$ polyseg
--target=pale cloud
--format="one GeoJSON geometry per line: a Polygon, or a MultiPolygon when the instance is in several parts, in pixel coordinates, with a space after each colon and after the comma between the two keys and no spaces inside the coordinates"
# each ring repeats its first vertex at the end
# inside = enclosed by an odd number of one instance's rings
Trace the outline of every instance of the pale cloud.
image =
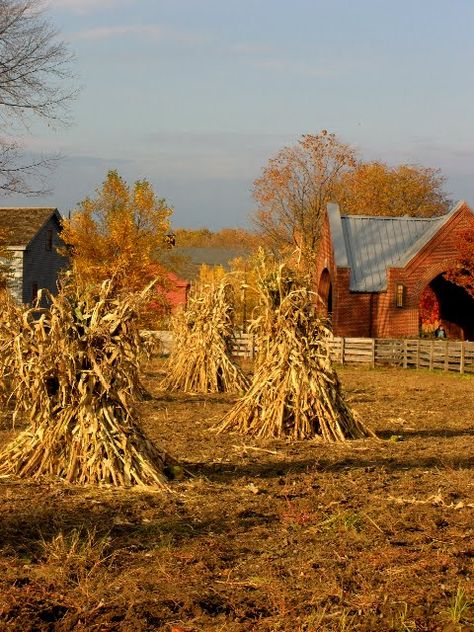
{"type": "Polygon", "coordinates": [[[131,0],[47,0],[46,5],[52,8],[67,10],[76,13],[82,14],[100,10],[108,10],[120,7],[125,4],[130,4],[131,0]]]}
{"type": "Polygon", "coordinates": [[[259,69],[275,73],[279,73],[294,76],[313,78],[324,78],[337,76],[346,73],[356,65],[360,65],[362,62],[352,60],[318,59],[317,61],[296,59],[291,59],[281,55],[281,51],[265,43],[257,43],[248,42],[229,45],[225,51],[229,54],[242,59],[247,64],[259,69]]]}
{"type": "Polygon", "coordinates": [[[158,24],[150,25],[124,25],[97,27],[83,30],[78,32],[73,35],[73,39],[78,40],[102,40],[127,36],[138,36],[160,41],[172,41],[190,45],[206,43],[207,38],[199,34],[186,31],[182,31],[158,24]]]}
{"type": "Polygon", "coordinates": [[[260,43],[245,42],[231,45],[230,44],[228,48],[229,52],[244,56],[256,56],[265,55],[269,54],[273,52],[273,48],[266,44],[260,43]]]}
{"type": "Polygon", "coordinates": [[[303,62],[284,59],[259,59],[253,61],[253,65],[264,70],[292,75],[295,75],[305,77],[330,77],[340,73],[342,69],[339,69],[333,66],[323,64],[319,65],[303,62]]]}

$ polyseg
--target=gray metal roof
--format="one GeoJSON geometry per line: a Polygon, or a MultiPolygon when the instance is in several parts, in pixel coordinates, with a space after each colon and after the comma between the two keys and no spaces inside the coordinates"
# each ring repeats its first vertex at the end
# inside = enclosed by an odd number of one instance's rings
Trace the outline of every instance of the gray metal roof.
{"type": "Polygon", "coordinates": [[[342,234],[337,225],[333,209],[328,209],[331,228],[336,227],[336,233],[333,237],[336,265],[341,266],[347,261],[346,266],[351,267],[350,290],[361,292],[379,292],[387,289],[387,268],[403,268],[416,254],[438,231],[461,206],[461,201],[446,215],[431,218],[362,216],[341,216],[342,234]]]}

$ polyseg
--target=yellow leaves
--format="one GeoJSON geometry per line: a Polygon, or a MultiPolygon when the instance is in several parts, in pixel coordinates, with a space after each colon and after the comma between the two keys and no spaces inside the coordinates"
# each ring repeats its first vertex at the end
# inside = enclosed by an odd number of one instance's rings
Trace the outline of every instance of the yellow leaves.
{"type": "Polygon", "coordinates": [[[342,178],[337,191],[337,197],[344,213],[366,215],[400,216],[404,215],[429,217],[442,214],[448,211],[450,203],[442,189],[445,179],[438,170],[417,165],[402,164],[398,166],[390,167],[385,163],[376,161],[367,163],[359,163],[354,170],[345,174],[342,178]]]}
{"type": "Polygon", "coordinates": [[[449,203],[442,189],[444,179],[438,170],[415,165],[401,165],[397,167],[389,167],[383,162],[363,163],[357,160],[355,152],[350,146],[339,141],[335,135],[323,129],[318,135],[304,134],[294,146],[284,147],[267,163],[260,178],[255,179],[253,193],[258,206],[253,215],[254,223],[269,246],[281,252],[290,249],[300,252],[299,260],[311,264],[311,256],[317,248],[328,201],[339,201],[344,213],[393,216],[400,215],[430,216],[445,213],[449,207],[449,203]]]}
{"type": "Polygon", "coordinates": [[[271,158],[264,169],[262,176],[255,181],[253,193],[258,205],[254,218],[255,223],[272,247],[276,247],[280,250],[289,246],[296,247],[305,253],[312,252],[318,244],[322,222],[328,201],[332,201],[337,182],[345,171],[352,169],[355,163],[354,150],[348,145],[341,143],[335,135],[323,130],[318,135],[307,134],[302,136],[296,145],[282,148],[275,157],[271,158]]]}
{"type": "Polygon", "coordinates": [[[222,265],[212,266],[202,264],[199,269],[199,283],[203,285],[209,284],[210,285],[217,285],[223,280],[226,275],[226,272],[222,265]]]}
{"type": "Polygon", "coordinates": [[[154,266],[155,255],[163,245],[166,232],[169,228],[169,218],[172,212],[163,199],[157,198],[150,183],[145,180],[138,181],[130,188],[116,171],[110,171],[101,187],[97,189],[95,198],[87,198],[77,208],[70,220],[64,220],[62,236],[72,255],[73,268],[79,279],[86,283],[98,282],[111,277],[120,288],[128,290],[140,290],[153,278],[163,273],[154,266]]]}
{"type": "Polygon", "coordinates": [[[242,228],[223,228],[215,232],[210,231],[208,228],[190,229],[177,228],[174,232],[175,242],[176,246],[181,248],[188,247],[201,247],[220,248],[245,249],[249,251],[256,250],[261,244],[261,238],[256,234],[242,228]]]}

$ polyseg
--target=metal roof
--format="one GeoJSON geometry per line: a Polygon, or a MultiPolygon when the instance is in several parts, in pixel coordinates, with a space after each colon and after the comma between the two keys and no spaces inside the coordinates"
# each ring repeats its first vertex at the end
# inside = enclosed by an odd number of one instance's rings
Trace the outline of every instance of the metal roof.
{"type": "Polygon", "coordinates": [[[333,238],[336,265],[341,266],[345,260],[351,269],[350,282],[350,290],[361,292],[379,292],[387,289],[387,268],[403,268],[438,231],[461,206],[461,201],[446,215],[430,218],[367,216],[341,216],[342,232],[338,229],[334,211],[330,212],[331,230],[335,224],[337,230],[336,239],[333,238]]]}

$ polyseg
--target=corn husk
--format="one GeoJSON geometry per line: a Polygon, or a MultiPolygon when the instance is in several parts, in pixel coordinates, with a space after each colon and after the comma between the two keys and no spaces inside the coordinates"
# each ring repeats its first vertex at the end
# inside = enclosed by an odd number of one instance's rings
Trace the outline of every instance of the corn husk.
{"type": "Polygon", "coordinates": [[[318,437],[325,441],[332,442],[374,436],[372,431],[359,420],[345,401],[339,379],[331,361],[328,342],[331,333],[325,322],[317,316],[314,306],[316,297],[282,265],[270,274],[262,263],[258,288],[260,299],[259,316],[251,325],[257,344],[257,355],[254,375],[247,394],[240,398],[218,427],[219,431],[234,431],[258,437],[286,437],[292,439],[307,439],[318,437]]]}
{"type": "Polygon", "coordinates": [[[26,410],[29,426],[0,453],[0,473],[32,478],[47,477],[80,484],[107,484],[116,486],[149,485],[165,486],[165,466],[168,457],[148,440],[140,428],[135,410],[136,400],[141,391],[139,372],[140,340],[137,322],[138,305],[146,295],[115,296],[110,282],[106,281],[98,289],[90,288],[80,289],[68,283],[56,297],[42,291],[35,306],[23,311],[20,325],[16,323],[10,332],[9,346],[13,351],[16,387],[15,414],[26,410]]]}
{"type": "Polygon", "coordinates": [[[178,314],[173,320],[172,324],[174,343],[174,347],[168,361],[167,374],[162,386],[167,390],[177,390],[196,393],[242,392],[248,387],[248,381],[241,369],[234,361],[231,355],[234,336],[233,307],[231,287],[225,281],[217,285],[210,284],[199,286],[189,298],[187,309],[178,314]]]}

